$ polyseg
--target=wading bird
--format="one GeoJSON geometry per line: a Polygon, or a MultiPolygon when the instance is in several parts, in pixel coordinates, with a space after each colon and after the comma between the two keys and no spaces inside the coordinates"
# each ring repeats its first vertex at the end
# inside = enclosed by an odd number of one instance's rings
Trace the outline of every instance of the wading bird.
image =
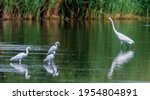
{"type": "Polygon", "coordinates": [[[49,62],[47,63],[51,65],[54,61],[55,55],[55,51],[54,51],[48,55],[47,56],[44,60],[44,62],[49,62]]]}
{"type": "Polygon", "coordinates": [[[135,42],[133,40],[121,33],[116,30],[114,24],[113,19],[112,21],[111,17],[107,18],[111,21],[113,29],[116,35],[120,41],[122,46],[124,43],[127,47],[128,48],[129,48],[128,44],[133,44],[135,42]]]}
{"type": "Polygon", "coordinates": [[[27,56],[29,52],[30,49],[31,51],[31,48],[29,47],[26,48],[26,53],[22,53],[24,52],[18,54],[10,59],[10,61],[19,61],[20,64],[21,62],[21,60],[26,57],[27,57],[27,56]]]}
{"type": "Polygon", "coordinates": [[[60,44],[57,40],[55,43],[55,45],[51,46],[48,51],[47,55],[51,54],[52,53],[57,51],[58,47],[60,44]]]}

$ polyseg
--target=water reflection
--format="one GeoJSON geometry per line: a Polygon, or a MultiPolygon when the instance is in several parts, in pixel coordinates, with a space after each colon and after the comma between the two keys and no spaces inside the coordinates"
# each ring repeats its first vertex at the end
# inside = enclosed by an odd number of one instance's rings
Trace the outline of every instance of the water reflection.
{"type": "Polygon", "coordinates": [[[60,75],[59,74],[58,68],[54,61],[51,63],[47,63],[43,65],[43,66],[48,73],[52,74],[53,77],[60,75]]]}
{"type": "MultiPolygon", "coordinates": [[[[119,82],[128,80],[137,81],[150,81],[150,55],[150,33],[149,35],[150,27],[143,27],[144,24],[148,24],[144,21],[128,20],[116,20],[115,24],[116,23],[119,30],[126,32],[128,36],[132,37],[136,41],[136,46],[132,46],[136,52],[136,56],[132,62],[128,60],[128,66],[124,69],[120,70],[124,72],[123,75],[125,76],[117,76],[117,66],[112,66],[111,68],[112,61],[111,59],[113,54],[119,49],[119,45],[118,41],[114,36],[114,34],[109,34],[113,32],[112,27],[108,21],[102,20],[98,21],[94,20],[84,22],[80,21],[76,22],[76,21],[67,22],[61,21],[49,21],[45,20],[45,22],[39,23],[39,21],[33,21],[32,23],[27,21],[16,22],[14,21],[5,21],[0,24],[0,41],[0,82],[61,82],[108,82],[108,72],[110,77],[119,81],[119,82]],[[23,49],[29,45],[32,49],[32,50],[28,58],[24,60],[24,64],[26,64],[31,67],[28,67],[29,75],[32,73],[32,80],[25,80],[24,75],[20,75],[15,68],[10,66],[10,62],[9,59],[15,54],[19,52],[25,50],[23,49]],[[56,65],[58,66],[58,71],[54,71],[52,66],[47,64],[43,65],[43,57],[44,59],[49,48],[50,44],[54,42],[54,41],[58,41],[62,44],[57,55],[57,61],[56,65]],[[60,72],[59,77],[51,78],[49,77],[53,77],[51,73],[60,72]],[[49,74],[46,69],[46,68],[52,69],[49,74]],[[16,77],[16,73],[20,76],[21,77],[16,77]]],[[[120,50],[115,56],[119,55],[120,50]]],[[[121,66],[126,66],[122,64],[121,66]]],[[[130,52],[128,51],[123,53],[130,52]]]]}
{"type": "Polygon", "coordinates": [[[113,61],[110,69],[108,73],[108,79],[112,79],[112,76],[115,69],[120,68],[124,65],[122,64],[124,64],[131,60],[134,56],[134,52],[132,51],[123,51],[121,50],[117,57],[115,57],[113,61]]]}
{"type": "Polygon", "coordinates": [[[16,63],[10,63],[10,66],[14,68],[15,70],[16,68],[16,72],[20,74],[25,74],[25,78],[28,79],[30,79],[30,76],[28,70],[28,66],[26,64],[16,63]]]}

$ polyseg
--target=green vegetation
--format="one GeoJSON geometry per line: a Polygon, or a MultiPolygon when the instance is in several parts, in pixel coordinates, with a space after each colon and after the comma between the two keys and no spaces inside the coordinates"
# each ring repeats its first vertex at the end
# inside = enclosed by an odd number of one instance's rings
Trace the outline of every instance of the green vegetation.
{"type": "Polygon", "coordinates": [[[1,0],[0,3],[0,17],[1,15],[3,19],[21,19],[21,18],[25,19],[29,19],[54,18],[59,18],[60,15],[64,17],[64,18],[79,19],[83,19],[104,17],[109,15],[119,18],[133,18],[137,16],[144,17],[149,17],[150,15],[150,0],[1,0]]]}
{"type": "Polygon", "coordinates": [[[21,19],[19,18],[28,19],[38,19],[42,17],[49,16],[48,13],[50,14],[52,11],[50,13],[50,9],[54,7],[55,6],[53,6],[55,2],[54,1],[56,0],[51,1],[53,0],[1,0],[0,5],[0,9],[2,10],[1,14],[4,20],[5,19],[21,19]]]}

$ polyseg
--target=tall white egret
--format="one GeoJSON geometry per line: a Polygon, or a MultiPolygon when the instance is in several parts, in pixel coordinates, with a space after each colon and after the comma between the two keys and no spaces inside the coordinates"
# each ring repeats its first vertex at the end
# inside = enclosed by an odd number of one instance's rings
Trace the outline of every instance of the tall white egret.
{"type": "Polygon", "coordinates": [[[51,53],[48,55],[47,56],[44,60],[44,62],[48,62],[49,64],[53,64],[51,63],[54,62],[55,55],[55,51],[52,52],[54,53],[51,53]]]}
{"type": "Polygon", "coordinates": [[[128,49],[128,45],[126,44],[133,44],[135,42],[133,40],[121,33],[116,30],[114,24],[113,19],[112,21],[111,17],[107,18],[111,21],[113,29],[116,35],[120,41],[122,46],[123,42],[127,47],[128,49]]]}
{"type": "Polygon", "coordinates": [[[49,54],[57,51],[58,47],[60,44],[57,40],[55,43],[55,45],[51,46],[48,51],[47,55],[49,55],[49,54]]]}
{"type": "Polygon", "coordinates": [[[19,61],[20,64],[21,62],[21,60],[26,57],[27,57],[27,56],[29,52],[30,49],[31,51],[31,48],[29,47],[26,48],[26,53],[23,52],[18,54],[10,59],[10,61],[19,61]]]}

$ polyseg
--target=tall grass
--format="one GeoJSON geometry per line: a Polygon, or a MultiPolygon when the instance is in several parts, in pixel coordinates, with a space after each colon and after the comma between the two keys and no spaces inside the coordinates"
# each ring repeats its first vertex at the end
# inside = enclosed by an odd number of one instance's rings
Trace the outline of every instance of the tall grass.
{"type": "MultiPolygon", "coordinates": [[[[111,15],[117,17],[123,17],[121,18],[125,17],[144,16],[149,16],[150,10],[150,0],[79,0],[81,1],[77,0],[65,0],[66,4],[63,6],[70,6],[71,4],[71,7],[69,8],[70,12],[71,12],[75,13],[74,16],[76,13],[71,8],[76,8],[80,9],[84,8],[85,1],[88,5],[87,9],[88,15],[90,18],[97,17],[104,15],[111,15]]],[[[68,10],[68,8],[66,9],[65,7],[64,7],[66,11],[67,10],[68,10]]],[[[83,15],[83,11],[80,16],[83,15]]]]}
{"type": "Polygon", "coordinates": [[[14,19],[18,18],[31,19],[50,18],[52,14],[60,13],[62,15],[69,18],[81,19],[88,18],[97,18],[103,15],[105,16],[110,15],[120,17],[129,16],[129,17],[133,15],[134,16],[145,16],[149,17],[150,15],[150,0],[0,0],[0,8],[2,8],[3,12],[3,18],[6,19],[14,19]]]}
{"type": "Polygon", "coordinates": [[[45,10],[45,5],[49,5],[47,6],[49,7],[53,5],[55,0],[2,0],[1,3],[2,1],[3,9],[3,18],[6,19],[11,19],[15,18],[14,19],[18,18],[31,19],[39,19],[40,17],[40,15],[43,10],[44,8],[45,10]],[[49,2],[50,1],[52,2],[49,2]]]}
{"type": "Polygon", "coordinates": [[[20,12],[25,19],[27,19],[38,18],[40,15],[40,10],[44,3],[44,0],[20,0],[20,12]]]}
{"type": "Polygon", "coordinates": [[[109,2],[106,4],[107,8],[104,13],[112,14],[113,15],[118,17],[122,17],[128,15],[129,15],[129,17],[133,15],[140,15],[142,12],[142,6],[140,4],[140,0],[115,0],[114,2],[110,1],[112,2],[109,2]]]}
{"type": "Polygon", "coordinates": [[[6,18],[11,18],[13,5],[15,5],[15,0],[14,1],[12,0],[4,0],[0,1],[3,3],[4,8],[3,9],[3,17],[6,18]],[[4,6],[4,5],[5,5],[6,6],[4,6]]]}

